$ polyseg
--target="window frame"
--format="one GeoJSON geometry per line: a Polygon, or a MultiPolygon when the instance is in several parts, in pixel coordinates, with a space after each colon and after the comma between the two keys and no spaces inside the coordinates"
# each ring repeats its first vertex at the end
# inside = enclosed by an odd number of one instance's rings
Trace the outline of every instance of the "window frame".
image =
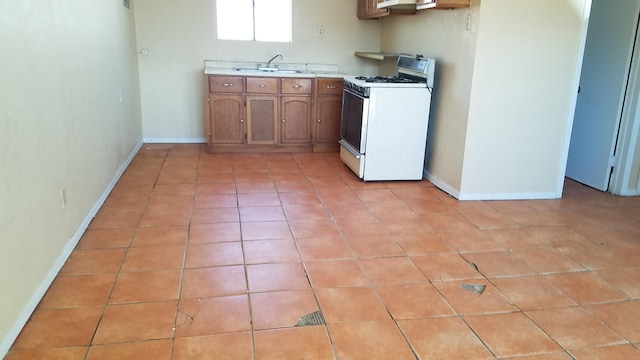
{"type": "Polygon", "coordinates": [[[216,0],[216,36],[218,40],[244,41],[290,43],[293,42],[293,13],[293,0],[216,0]],[[284,24],[285,28],[278,29],[279,31],[272,33],[264,32],[269,29],[273,30],[274,24],[284,24]],[[265,21],[265,18],[273,18],[275,14],[282,14],[280,18],[276,18],[272,21],[265,21]],[[268,12],[268,9],[283,5],[274,11],[268,12]],[[231,13],[237,13],[234,17],[231,13]],[[234,34],[239,32],[239,36],[234,34]]]}

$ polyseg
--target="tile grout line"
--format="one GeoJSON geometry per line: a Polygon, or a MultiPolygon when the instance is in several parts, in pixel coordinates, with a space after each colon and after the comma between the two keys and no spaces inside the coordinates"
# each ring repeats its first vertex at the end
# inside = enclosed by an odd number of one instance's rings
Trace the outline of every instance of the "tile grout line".
{"type": "MultiPolygon", "coordinates": [[[[135,236],[139,228],[139,225],[150,201],[154,189],[159,177],[163,165],[161,165],[158,174],[155,179],[151,191],[147,197],[147,201],[142,212],[141,213],[135,226],[132,234],[123,256],[122,260],[115,275],[111,288],[109,292],[104,306],[99,319],[89,343],[83,359],[87,360],[92,347],[99,345],[107,345],[105,344],[94,344],[95,337],[102,322],[105,314],[110,304],[111,297],[121,273],[129,251],[135,238],[135,236]]],[[[164,164],[169,152],[166,153],[161,164],[164,164]]]]}
{"type": "MultiPolygon", "coordinates": [[[[197,188],[201,154],[201,149],[198,153],[198,165],[196,168],[196,176],[190,212],[189,222],[187,226],[187,231],[184,250],[183,252],[182,265],[180,271],[180,279],[178,293],[178,298],[176,302],[176,313],[174,317],[174,326],[172,330],[172,335],[170,341],[171,346],[169,352],[169,360],[173,359],[175,345],[176,335],[178,328],[178,320],[181,312],[180,310],[180,306],[182,302],[182,295],[184,278],[186,267],[187,255],[189,247],[191,225],[192,225],[191,221],[193,214],[193,210],[195,203],[196,190],[197,188]]],[[[173,145],[166,156],[173,150],[173,145]]]]}

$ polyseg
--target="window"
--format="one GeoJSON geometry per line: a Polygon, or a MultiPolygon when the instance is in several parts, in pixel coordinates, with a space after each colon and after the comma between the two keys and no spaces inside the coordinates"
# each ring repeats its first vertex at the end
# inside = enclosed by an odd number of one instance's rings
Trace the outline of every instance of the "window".
{"type": "Polygon", "coordinates": [[[284,42],[291,42],[291,0],[217,0],[216,2],[218,39],[229,40],[238,40],[284,42]]]}

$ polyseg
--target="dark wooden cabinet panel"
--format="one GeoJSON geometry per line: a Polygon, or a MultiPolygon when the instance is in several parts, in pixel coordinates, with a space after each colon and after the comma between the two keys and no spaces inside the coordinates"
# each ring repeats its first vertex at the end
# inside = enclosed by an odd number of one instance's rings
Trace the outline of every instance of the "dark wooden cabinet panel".
{"type": "Polygon", "coordinates": [[[244,93],[244,84],[243,77],[237,76],[209,76],[209,93],[244,93]]]}
{"type": "Polygon", "coordinates": [[[312,78],[281,78],[281,94],[303,94],[312,95],[312,78]]]}
{"type": "Polygon", "coordinates": [[[390,15],[390,11],[387,9],[377,9],[378,0],[358,0],[357,7],[357,17],[361,19],[375,19],[390,15]]]}
{"type": "Polygon", "coordinates": [[[342,96],[319,96],[316,105],[316,122],[315,143],[337,143],[340,139],[340,126],[342,107],[342,96]]]}
{"type": "Polygon", "coordinates": [[[342,97],[344,81],[342,78],[317,78],[317,95],[334,95],[342,97]]]}
{"type": "Polygon", "coordinates": [[[305,96],[283,96],[281,99],[281,122],[280,126],[281,134],[281,144],[306,144],[311,142],[311,97],[305,96]]]}
{"type": "Polygon", "coordinates": [[[278,94],[278,78],[270,77],[247,77],[246,80],[247,87],[246,92],[248,93],[271,94],[278,94]]]}
{"type": "Polygon", "coordinates": [[[278,98],[275,96],[252,96],[246,96],[247,106],[247,144],[278,144],[278,138],[277,129],[278,127],[277,119],[278,109],[278,98]]]}
{"type": "Polygon", "coordinates": [[[216,144],[240,144],[244,143],[245,126],[244,119],[245,110],[243,96],[241,95],[217,95],[211,94],[209,97],[209,109],[208,118],[209,142],[216,144]]]}

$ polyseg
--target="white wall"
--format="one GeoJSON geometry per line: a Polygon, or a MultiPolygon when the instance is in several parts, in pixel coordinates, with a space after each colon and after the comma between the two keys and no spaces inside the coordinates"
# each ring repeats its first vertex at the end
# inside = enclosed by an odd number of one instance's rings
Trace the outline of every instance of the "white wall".
{"type": "Polygon", "coordinates": [[[149,55],[139,55],[139,61],[144,139],[151,141],[205,141],[203,78],[203,60],[219,60],[264,62],[277,52],[282,52],[285,63],[314,63],[337,64],[344,73],[376,74],[378,63],[356,58],[353,51],[378,51],[380,47],[380,22],[376,20],[358,20],[356,16],[356,0],[293,0],[293,43],[268,43],[218,40],[216,34],[215,0],[136,0],[136,10],[135,14],[138,49],[149,49],[149,55]],[[325,37],[317,37],[316,31],[318,26],[325,26],[325,37]]]}
{"type": "MultiPolygon", "coordinates": [[[[426,166],[432,174],[437,174],[441,181],[451,187],[459,190],[462,176],[464,147],[464,142],[467,125],[478,27],[481,21],[479,16],[480,8],[480,0],[472,0],[469,8],[450,10],[439,10],[419,11],[415,16],[392,16],[383,20],[381,50],[391,52],[406,52],[436,58],[436,80],[432,103],[426,159],[426,166]],[[471,17],[471,26],[467,29],[467,16],[471,17]]],[[[395,72],[394,63],[387,63],[382,65],[387,73],[395,72]]]]}
{"type": "MultiPolygon", "coordinates": [[[[437,58],[436,81],[430,125],[426,166],[427,176],[440,187],[460,199],[493,199],[552,198],[561,196],[570,127],[581,58],[581,46],[587,21],[585,10],[590,0],[473,0],[470,8],[438,11],[423,11],[414,16],[394,17],[383,20],[381,47],[383,51],[405,51],[437,58]],[[466,25],[470,15],[471,26],[466,25]]],[[[383,64],[383,69],[389,73],[389,64],[383,64]]]]}
{"type": "Polygon", "coordinates": [[[481,23],[478,34],[466,139],[460,198],[553,198],[561,196],[570,127],[579,73],[576,69],[581,63],[581,42],[586,33],[585,9],[590,0],[539,0],[535,1],[483,0],[480,12],[481,23]]]}
{"type": "Polygon", "coordinates": [[[0,43],[2,47],[0,58],[0,242],[0,357],[4,354],[77,241],[74,235],[101,196],[119,168],[141,140],[141,127],[133,18],[132,10],[126,10],[120,1],[104,0],[61,0],[39,1],[15,0],[0,2],[0,43]],[[62,208],[61,189],[65,189],[67,203],[62,208]],[[124,100],[120,103],[120,89],[124,100]]]}

